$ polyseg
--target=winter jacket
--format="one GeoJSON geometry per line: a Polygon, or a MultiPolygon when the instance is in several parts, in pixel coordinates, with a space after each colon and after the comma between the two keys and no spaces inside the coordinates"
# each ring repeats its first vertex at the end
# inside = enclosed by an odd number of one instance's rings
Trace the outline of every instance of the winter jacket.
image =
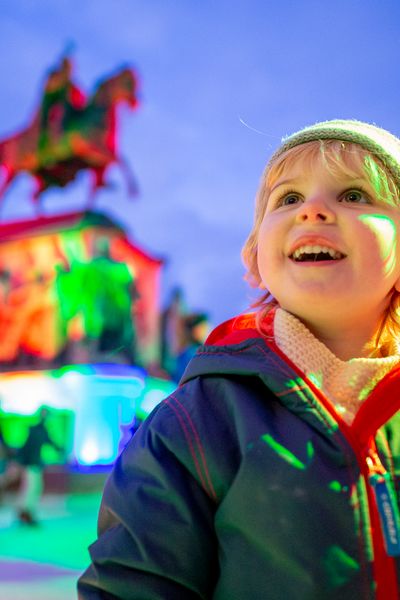
{"type": "Polygon", "coordinates": [[[382,379],[361,407],[351,427],[343,422],[320,391],[273,344],[271,314],[258,333],[252,316],[242,316],[217,328],[189,365],[179,389],[158,406],[140,428],[116,464],[105,489],[99,520],[99,538],[90,548],[92,564],[79,581],[80,599],[195,600],[328,600],[393,600],[399,598],[400,552],[398,513],[400,462],[400,368],[396,368],[382,379]]]}

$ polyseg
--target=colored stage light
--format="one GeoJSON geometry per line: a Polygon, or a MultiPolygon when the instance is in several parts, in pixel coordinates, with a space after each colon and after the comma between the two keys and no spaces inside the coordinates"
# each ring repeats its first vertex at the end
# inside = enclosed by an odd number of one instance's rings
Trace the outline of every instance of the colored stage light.
{"type": "MultiPolygon", "coordinates": [[[[58,443],[66,449],[69,463],[85,466],[112,464],[131,436],[136,426],[136,420],[143,421],[157,404],[175,388],[172,382],[148,376],[143,369],[124,365],[111,364],[109,365],[83,365],[63,368],[53,371],[29,371],[0,374],[0,411],[5,438],[10,445],[17,447],[23,443],[28,428],[41,406],[45,405],[50,408],[49,428],[58,443]]],[[[58,458],[48,453],[48,462],[55,462],[58,458]]]]}

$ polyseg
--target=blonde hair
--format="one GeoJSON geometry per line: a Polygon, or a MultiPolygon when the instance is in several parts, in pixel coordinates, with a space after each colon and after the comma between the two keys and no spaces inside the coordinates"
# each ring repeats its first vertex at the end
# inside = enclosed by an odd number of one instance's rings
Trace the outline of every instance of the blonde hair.
{"type": "MultiPolygon", "coordinates": [[[[312,169],[322,165],[334,176],[344,174],[354,178],[361,176],[366,176],[377,198],[386,203],[400,208],[400,191],[393,179],[378,157],[369,152],[358,144],[331,139],[306,142],[290,149],[280,155],[265,168],[256,197],[254,223],[251,231],[242,249],[242,259],[247,270],[245,277],[252,287],[261,287],[261,278],[258,268],[257,256],[258,236],[260,227],[263,220],[270,192],[276,181],[295,163],[304,165],[305,169],[312,169]]],[[[385,356],[399,352],[400,342],[400,294],[394,290],[388,309],[383,317],[380,326],[369,348],[371,356],[385,356]]],[[[251,306],[257,309],[257,321],[259,325],[268,311],[279,304],[266,289],[261,295],[251,306]]]]}

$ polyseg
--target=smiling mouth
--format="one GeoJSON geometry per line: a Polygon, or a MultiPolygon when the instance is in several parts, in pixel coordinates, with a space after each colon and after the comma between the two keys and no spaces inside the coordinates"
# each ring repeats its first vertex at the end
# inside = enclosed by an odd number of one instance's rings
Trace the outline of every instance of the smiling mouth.
{"type": "Polygon", "coordinates": [[[316,246],[303,246],[296,249],[293,253],[289,255],[289,258],[296,262],[310,262],[333,261],[338,261],[343,259],[347,256],[340,252],[330,247],[316,246]]]}

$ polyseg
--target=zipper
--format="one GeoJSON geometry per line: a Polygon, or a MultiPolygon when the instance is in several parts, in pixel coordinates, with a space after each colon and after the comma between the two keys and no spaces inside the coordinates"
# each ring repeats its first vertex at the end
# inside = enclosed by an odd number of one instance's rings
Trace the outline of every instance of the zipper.
{"type": "Polygon", "coordinates": [[[400,515],[390,475],[386,470],[382,464],[378,454],[374,447],[370,447],[366,461],[368,471],[367,480],[373,491],[382,531],[385,548],[388,556],[393,557],[400,556],[400,515]]]}

